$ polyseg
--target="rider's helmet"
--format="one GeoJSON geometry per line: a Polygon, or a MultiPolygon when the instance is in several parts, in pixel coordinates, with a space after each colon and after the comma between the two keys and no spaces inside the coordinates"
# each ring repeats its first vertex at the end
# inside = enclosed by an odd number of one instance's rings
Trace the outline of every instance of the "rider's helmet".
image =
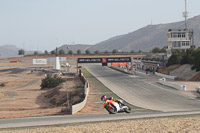
{"type": "Polygon", "coordinates": [[[104,94],[102,97],[101,95],[101,101],[104,102],[108,99],[107,98],[104,94]]]}

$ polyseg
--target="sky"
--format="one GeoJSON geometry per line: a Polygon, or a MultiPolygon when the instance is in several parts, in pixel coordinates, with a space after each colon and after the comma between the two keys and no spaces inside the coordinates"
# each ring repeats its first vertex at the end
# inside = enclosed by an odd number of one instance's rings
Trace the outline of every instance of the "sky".
{"type": "MultiPolygon", "coordinates": [[[[129,33],[151,24],[155,25],[175,22],[184,20],[182,13],[185,9],[185,0],[0,0],[0,45],[15,45],[26,50],[38,51],[42,51],[46,50],[50,51],[65,44],[90,44],[92,45],[108,39],[115,36],[129,33]]],[[[200,0],[187,0],[188,6],[189,18],[200,15],[200,0]]]]}

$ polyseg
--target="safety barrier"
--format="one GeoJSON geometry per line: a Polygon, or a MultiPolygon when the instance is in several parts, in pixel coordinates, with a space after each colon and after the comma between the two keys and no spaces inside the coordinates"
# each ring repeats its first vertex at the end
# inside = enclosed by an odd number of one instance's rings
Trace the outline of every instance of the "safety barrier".
{"type": "Polygon", "coordinates": [[[110,68],[120,71],[121,71],[128,74],[132,74],[131,71],[129,71],[125,68],[126,69],[115,66],[110,66],[110,68]]]}
{"type": "Polygon", "coordinates": [[[80,74],[81,80],[83,80],[83,81],[85,85],[84,84],[84,89],[85,97],[83,101],[77,104],[73,105],[72,106],[72,114],[74,114],[81,110],[81,108],[82,110],[85,105],[86,105],[87,99],[89,92],[89,83],[84,76],[83,73],[80,74]]]}
{"type": "Polygon", "coordinates": [[[163,85],[174,88],[178,90],[182,90],[186,91],[186,85],[179,85],[169,82],[167,82],[165,78],[162,78],[161,80],[160,78],[158,82],[163,85]]]}
{"type": "Polygon", "coordinates": [[[166,75],[161,73],[155,72],[155,76],[156,75],[160,77],[166,78],[174,80],[176,77],[177,76],[166,75]]]}

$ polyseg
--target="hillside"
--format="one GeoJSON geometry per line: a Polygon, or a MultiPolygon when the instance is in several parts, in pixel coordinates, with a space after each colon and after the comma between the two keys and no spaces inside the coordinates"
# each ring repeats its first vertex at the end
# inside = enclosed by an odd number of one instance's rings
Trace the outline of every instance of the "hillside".
{"type": "Polygon", "coordinates": [[[66,52],[64,53],[68,53],[69,50],[72,50],[74,52],[72,53],[77,53],[77,49],[78,51],[80,48],[81,52],[81,53],[85,53],[85,49],[86,50],[90,47],[92,46],[90,45],[81,44],[71,45],[66,44],[58,48],[58,51],[62,49],[66,52]]]}
{"type": "MultiPolygon", "coordinates": [[[[18,52],[18,50],[22,49],[20,48],[19,48],[14,45],[3,45],[1,46],[0,47],[0,58],[15,57],[19,57],[18,52]]],[[[25,51],[25,55],[29,54],[33,54],[35,52],[31,51],[25,51]]],[[[42,53],[40,51],[37,52],[42,53]]]]}
{"type": "MultiPolygon", "coordinates": [[[[107,51],[112,51],[113,49],[117,49],[123,51],[129,51],[133,50],[137,51],[139,50],[148,51],[155,47],[160,47],[167,46],[167,35],[168,29],[175,29],[184,28],[184,21],[179,22],[166,24],[153,25],[149,25],[136,31],[126,34],[114,37],[107,40],[101,42],[97,44],[90,47],[89,50],[92,51],[98,50],[102,51],[109,50],[107,51]]],[[[197,16],[188,20],[188,26],[190,29],[194,29],[194,32],[195,44],[198,48],[200,45],[200,16],[197,16]]]]}
{"type": "MultiPolygon", "coordinates": [[[[152,48],[156,47],[160,47],[167,46],[167,35],[168,29],[180,29],[184,28],[184,21],[172,23],[167,24],[149,25],[147,26],[130,33],[113,37],[107,40],[101,42],[94,45],[86,45],[82,44],[70,45],[67,44],[62,46],[58,48],[58,50],[63,49],[64,49],[66,54],[70,50],[72,50],[75,54],[79,48],[83,54],[84,52],[85,54],[85,50],[89,49],[92,53],[96,50],[103,52],[106,50],[111,52],[113,49],[117,49],[121,51],[126,51],[128,52],[132,50],[139,51],[137,50],[142,50],[146,52],[150,51],[152,48]]],[[[199,16],[198,16],[188,19],[188,26],[189,28],[194,30],[194,36],[196,48],[200,46],[200,14],[199,16]]],[[[0,46],[0,52],[1,56],[0,57],[14,57],[18,56],[18,50],[20,49],[13,45],[3,45],[5,46],[0,46]]],[[[29,53],[29,54],[34,52],[27,52],[26,50],[25,54],[29,53]]]]}
{"type": "Polygon", "coordinates": [[[2,45],[4,46],[0,46],[0,58],[3,57],[17,57],[18,55],[18,50],[20,49],[13,45],[2,45]]]}

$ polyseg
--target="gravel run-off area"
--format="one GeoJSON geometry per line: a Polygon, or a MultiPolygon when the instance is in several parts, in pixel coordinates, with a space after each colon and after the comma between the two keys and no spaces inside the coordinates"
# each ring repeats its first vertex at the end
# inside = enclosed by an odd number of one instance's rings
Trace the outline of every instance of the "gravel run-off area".
{"type": "Polygon", "coordinates": [[[183,116],[171,117],[161,118],[141,119],[132,120],[114,121],[105,122],[89,123],[84,123],[68,125],[51,126],[39,127],[20,128],[16,129],[6,129],[0,130],[1,133],[53,133],[199,133],[200,131],[200,116],[195,115],[189,116],[183,116]]]}

